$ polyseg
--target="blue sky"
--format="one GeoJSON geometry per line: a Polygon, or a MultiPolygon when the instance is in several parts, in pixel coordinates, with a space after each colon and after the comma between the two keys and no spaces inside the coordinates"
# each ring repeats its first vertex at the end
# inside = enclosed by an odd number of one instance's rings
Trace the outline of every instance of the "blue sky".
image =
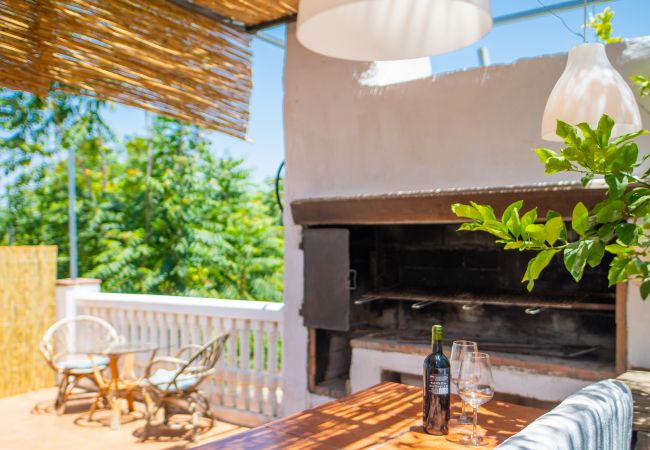
{"type": "MultiPolygon", "coordinates": [[[[252,170],[254,179],[258,181],[274,176],[284,154],[283,124],[282,119],[284,50],[255,38],[252,45],[253,57],[253,89],[251,105],[251,116],[248,134],[252,142],[246,142],[218,133],[209,133],[216,152],[245,158],[247,166],[252,170]]],[[[556,17],[548,15],[495,27],[481,40],[472,46],[444,55],[431,58],[433,73],[440,73],[454,71],[478,66],[477,50],[481,47],[488,47],[492,64],[510,63],[520,58],[563,52],[582,41],[568,31],[556,17]]],[[[599,12],[607,6],[615,11],[614,26],[614,36],[635,37],[650,34],[650,0],[618,0],[590,7],[590,11],[599,12]]],[[[144,133],[144,112],[134,108],[117,105],[108,114],[108,120],[120,137],[144,133]]],[[[539,0],[492,0],[493,17],[541,7],[539,0]]],[[[580,33],[583,17],[582,9],[558,13],[572,30],[580,33]]],[[[284,25],[265,32],[275,37],[284,39],[284,25]]],[[[562,2],[555,0],[541,0],[546,6],[562,2]]],[[[593,34],[588,34],[588,40],[595,41],[593,34]]]]}

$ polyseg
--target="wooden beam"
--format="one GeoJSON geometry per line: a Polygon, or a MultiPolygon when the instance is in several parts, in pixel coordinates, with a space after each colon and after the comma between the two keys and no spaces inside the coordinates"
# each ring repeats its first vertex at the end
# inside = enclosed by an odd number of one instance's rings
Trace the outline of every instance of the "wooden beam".
{"type": "Polygon", "coordinates": [[[241,31],[248,31],[243,23],[237,22],[214,11],[198,4],[185,0],[167,0],[168,2],[177,6],[191,13],[197,14],[204,17],[224,25],[230,26],[238,29],[241,31]]]}
{"type": "Polygon", "coordinates": [[[295,21],[297,18],[297,14],[291,14],[286,16],[281,17],[269,21],[263,22],[253,25],[247,26],[246,29],[248,32],[253,34],[268,28],[295,21]]]}
{"type": "Polygon", "coordinates": [[[471,201],[481,204],[491,204],[499,215],[508,204],[519,200],[524,200],[524,209],[537,207],[539,217],[544,217],[549,209],[557,210],[566,219],[570,219],[573,208],[577,202],[582,201],[588,208],[605,199],[607,190],[603,188],[584,188],[580,183],[567,183],[493,188],[450,189],[378,195],[303,199],[292,201],[291,206],[294,223],[301,225],[328,225],[456,223],[463,222],[451,212],[452,203],[467,203],[471,201]]]}

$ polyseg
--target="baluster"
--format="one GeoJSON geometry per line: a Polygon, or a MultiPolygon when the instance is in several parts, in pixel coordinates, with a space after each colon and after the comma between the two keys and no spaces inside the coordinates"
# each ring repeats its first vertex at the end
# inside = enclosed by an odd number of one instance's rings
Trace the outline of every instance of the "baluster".
{"type": "Polygon", "coordinates": [[[253,367],[251,384],[253,389],[250,404],[250,409],[255,412],[262,413],[262,407],[264,380],[263,364],[264,360],[264,340],[263,321],[256,320],[251,322],[251,327],[253,331],[254,346],[253,347],[253,367]]]}
{"type": "Polygon", "coordinates": [[[173,327],[173,322],[174,316],[170,313],[161,313],[161,321],[160,319],[161,331],[160,329],[161,334],[164,352],[169,355],[173,354],[172,353],[172,338],[170,337],[171,331],[173,327]]]}
{"type": "Polygon", "coordinates": [[[170,342],[172,346],[170,349],[170,354],[175,355],[178,351],[181,346],[180,335],[180,323],[181,317],[175,313],[171,313],[167,315],[171,319],[170,332],[170,342]]]}
{"type": "Polygon", "coordinates": [[[167,328],[166,317],[164,317],[168,314],[162,313],[156,313],[156,324],[158,328],[158,336],[160,336],[160,345],[162,352],[168,355],[170,354],[169,341],[169,329],[167,328]]]}
{"type": "Polygon", "coordinates": [[[130,330],[128,324],[127,311],[124,309],[119,309],[118,312],[121,334],[127,338],[127,339],[131,339],[130,330]]]}
{"type": "Polygon", "coordinates": [[[114,308],[113,307],[110,311],[111,317],[111,322],[116,331],[118,335],[123,336],[125,336],[124,335],[119,318],[118,309],[114,308]]]}
{"type": "MultiPolygon", "coordinates": [[[[145,318],[146,312],[141,310],[135,310],[135,319],[137,324],[138,332],[138,339],[142,342],[151,342],[151,340],[148,331],[147,323],[145,318]]],[[[136,367],[140,374],[144,370],[149,359],[149,354],[141,352],[136,355],[136,367]]]]}
{"type": "Polygon", "coordinates": [[[240,388],[237,399],[237,408],[243,410],[248,410],[250,394],[250,340],[250,335],[249,320],[237,319],[237,324],[239,340],[239,359],[238,384],[240,388]]]}
{"type": "Polygon", "coordinates": [[[204,344],[210,339],[210,335],[209,330],[214,327],[212,325],[215,320],[213,317],[209,317],[204,315],[199,315],[198,318],[197,342],[204,344]]]}
{"type": "Polygon", "coordinates": [[[224,361],[225,365],[224,370],[224,378],[226,383],[224,397],[224,406],[231,407],[235,407],[235,401],[237,385],[237,376],[238,372],[237,365],[237,342],[238,338],[234,326],[234,321],[231,319],[222,319],[226,329],[231,330],[231,335],[227,343],[227,360],[224,361]]]}
{"type": "MultiPolygon", "coordinates": [[[[226,357],[225,350],[217,364],[215,374],[206,381],[207,385],[204,392],[211,402],[219,405],[223,404],[223,387],[224,379],[223,362],[226,357]]],[[[219,319],[202,315],[194,317],[196,318],[195,335],[196,342],[204,344],[210,339],[209,329],[214,328],[210,325],[219,319]]]]}
{"type": "MultiPolygon", "coordinates": [[[[189,315],[185,314],[180,315],[176,315],[179,328],[179,332],[180,336],[179,341],[179,348],[183,347],[190,343],[189,328],[190,328],[189,321],[189,315]]],[[[187,357],[186,353],[183,357],[187,357]]]]}
{"type": "Polygon", "coordinates": [[[267,337],[268,352],[266,378],[265,382],[268,393],[266,400],[264,403],[264,414],[270,417],[276,417],[279,415],[277,409],[277,395],[278,379],[277,375],[278,359],[277,345],[278,329],[278,323],[273,321],[264,321],[264,327],[267,337]]]}
{"type": "Polygon", "coordinates": [[[157,335],[156,331],[155,320],[155,313],[151,311],[145,311],[144,315],[144,319],[146,332],[146,339],[147,341],[155,344],[160,345],[157,335]]]}
{"type": "Polygon", "coordinates": [[[128,331],[128,336],[131,341],[137,341],[139,338],[137,333],[137,329],[134,314],[134,310],[130,308],[125,311],[126,315],[126,327],[128,331]]]}
{"type": "Polygon", "coordinates": [[[197,344],[201,344],[203,343],[200,336],[200,329],[198,323],[198,317],[193,314],[187,316],[187,320],[189,341],[188,343],[197,344]]]}

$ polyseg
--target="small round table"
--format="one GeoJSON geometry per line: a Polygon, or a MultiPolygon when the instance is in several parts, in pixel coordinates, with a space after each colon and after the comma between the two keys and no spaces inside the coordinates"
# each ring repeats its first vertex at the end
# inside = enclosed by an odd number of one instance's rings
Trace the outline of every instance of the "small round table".
{"type": "Polygon", "coordinates": [[[118,364],[121,357],[125,355],[132,355],[136,353],[148,352],[152,352],[151,359],[155,357],[156,352],[160,349],[159,345],[155,343],[124,339],[103,348],[88,352],[89,356],[104,356],[108,358],[108,366],[111,378],[105,381],[100,372],[96,367],[96,376],[99,383],[99,390],[94,402],[88,414],[88,420],[91,421],[94,413],[102,398],[108,398],[111,408],[111,417],[110,426],[112,430],[118,430],[120,426],[122,412],[118,400],[122,397],[121,393],[123,392],[127,402],[130,413],[134,411],[133,397],[132,392],[139,384],[139,380],[134,375],[132,366],[122,372],[128,372],[130,379],[126,380],[121,377],[118,364]]]}

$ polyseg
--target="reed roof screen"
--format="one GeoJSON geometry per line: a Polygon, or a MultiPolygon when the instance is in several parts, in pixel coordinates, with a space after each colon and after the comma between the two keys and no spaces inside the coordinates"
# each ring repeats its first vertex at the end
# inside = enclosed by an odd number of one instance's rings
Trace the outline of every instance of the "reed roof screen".
{"type": "Polygon", "coordinates": [[[252,87],[250,37],[246,32],[192,13],[165,0],[0,0],[0,86],[44,95],[52,87],[142,108],[241,138],[245,137],[249,113],[249,100],[252,87]]]}

